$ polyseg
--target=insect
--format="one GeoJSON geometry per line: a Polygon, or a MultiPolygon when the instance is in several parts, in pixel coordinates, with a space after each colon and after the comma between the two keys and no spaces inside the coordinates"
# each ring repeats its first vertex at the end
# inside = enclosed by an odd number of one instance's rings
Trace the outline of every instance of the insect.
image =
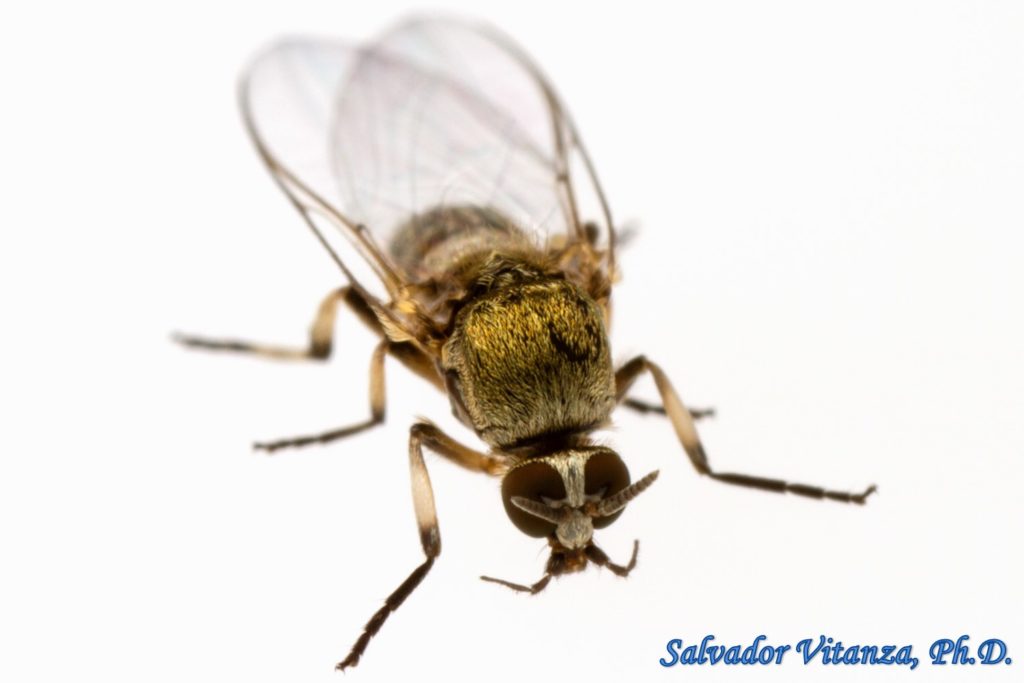
{"type": "Polygon", "coordinates": [[[643,355],[614,368],[608,334],[616,267],[615,232],[610,209],[575,125],[550,82],[520,48],[493,29],[449,21],[418,19],[400,25],[369,46],[353,47],[327,41],[295,40],[277,43],[256,58],[241,82],[240,97],[245,125],[272,176],[348,282],[323,300],[312,326],[308,348],[298,349],[179,335],[185,346],[299,360],[324,360],[330,355],[337,308],[348,306],[379,338],[370,360],[369,419],[319,434],[256,444],[268,452],[337,440],[385,422],[385,360],[390,356],[448,395],[454,416],[474,431],[487,448],[468,447],[424,420],[410,426],[409,452],[414,508],[425,559],[384,602],[337,668],[356,666],[373,636],[429,573],[442,547],[424,448],[464,468],[501,479],[501,496],[509,519],[522,533],[547,541],[551,552],[543,576],[532,585],[480,577],[530,595],[545,589],[552,577],[579,571],[591,562],[624,577],[636,566],[638,542],[626,564],[616,564],[595,544],[594,531],[610,524],[657,479],[657,470],[634,480],[618,453],[591,440],[592,432],[608,424],[617,405],[665,414],[697,473],[727,484],[859,504],[876,489],[850,493],[712,469],[693,422],[705,412],[688,410],[661,368],[643,355]],[[628,398],[635,379],[649,372],[662,401],[658,406],[628,398]],[[369,272],[358,277],[335,245],[339,233],[369,272]]]}

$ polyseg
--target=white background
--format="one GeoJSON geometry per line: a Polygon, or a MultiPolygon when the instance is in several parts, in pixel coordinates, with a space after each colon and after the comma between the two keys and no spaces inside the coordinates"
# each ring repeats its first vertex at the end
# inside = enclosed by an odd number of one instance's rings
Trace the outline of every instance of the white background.
{"type": "MultiPolygon", "coordinates": [[[[394,681],[411,674],[453,680],[804,679],[871,680],[911,675],[896,667],[804,667],[791,651],[782,667],[664,669],[657,664],[670,638],[747,644],[761,632],[777,645],[824,633],[849,643],[912,644],[919,658],[937,637],[1003,637],[1019,664],[969,671],[920,665],[915,680],[1010,680],[1024,663],[1022,524],[1024,374],[1021,258],[1024,253],[1024,9],[1017,3],[710,3],[569,5],[467,2],[450,8],[490,20],[518,38],[555,80],[576,116],[619,218],[639,224],[639,237],[622,253],[613,345],[620,360],[640,351],[661,362],[690,404],[717,406],[720,416],[700,427],[713,463],[720,468],[853,489],[875,482],[881,491],[864,509],[736,489],[698,478],[662,419],[619,413],[613,440],[636,476],[659,467],[663,475],[598,542],[619,562],[640,538],[639,566],[627,581],[595,569],[556,581],[544,595],[527,598],[477,580],[483,572],[526,583],[541,576],[544,544],[520,535],[505,519],[495,483],[430,458],[445,549],[433,572],[373,642],[351,680],[394,681]]],[[[338,356],[325,366],[298,366],[184,351],[168,341],[173,330],[300,344],[319,298],[341,281],[257,161],[235,112],[234,81],[250,53],[277,34],[315,32],[366,40],[410,9],[404,2],[291,2],[286,5],[86,2],[7,7],[0,25],[2,182],[0,260],[3,465],[0,473],[0,673],[10,681],[340,680],[333,669],[374,609],[421,559],[408,489],[406,426],[424,414],[471,444],[474,437],[453,423],[446,399],[392,364],[387,427],[329,447],[268,457],[251,453],[250,441],[318,431],[363,418],[371,337],[346,315],[338,323],[338,356]]]]}

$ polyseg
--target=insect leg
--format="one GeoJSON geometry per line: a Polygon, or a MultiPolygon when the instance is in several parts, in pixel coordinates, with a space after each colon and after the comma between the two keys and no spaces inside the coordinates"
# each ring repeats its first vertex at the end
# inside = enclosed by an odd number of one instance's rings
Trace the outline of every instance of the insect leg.
{"type": "Polygon", "coordinates": [[[320,304],[310,331],[310,341],[307,349],[260,344],[234,340],[216,340],[180,334],[173,335],[173,339],[184,346],[209,350],[248,353],[279,360],[325,360],[331,355],[337,308],[339,303],[345,303],[359,316],[362,321],[376,331],[380,329],[379,323],[369,307],[356,291],[346,286],[331,292],[320,304]]]}
{"type": "Polygon", "coordinates": [[[361,432],[384,422],[386,405],[385,370],[385,360],[388,352],[393,343],[383,339],[376,347],[371,358],[370,369],[369,398],[371,417],[365,421],[337,429],[314,435],[289,438],[268,442],[254,443],[256,449],[271,452],[284,448],[305,446],[312,444],[322,444],[361,432]]]}
{"type": "Polygon", "coordinates": [[[472,471],[485,473],[497,476],[503,474],[507,471],[507,466],[504,458],[495,455],[482,453],[465,446],[446,434],[434,425],[428,422],[419,422],[411,428],[412,434],[422,443],[436,453],[461,466],[472,471]]]}
{"type": "MultiPolygon", "coordinates": [[[[622,406],[643,414],[654,413],[662,415],[666,414],[664,407],[656,404],[638,399],[626,398],[621,401],[622,406]]],[[[713,417],[716,413],[715,408],[690,408],[688,409],[692,419],[697,420],[709,417],[713,417]]]]}
{"type": "Polygon", "coordinates": [[[445,392],[445,384],[438,372],[434,361],[425,353],[410,342],[392,342],[389,348],[389,354],[398,360],[408,369],[440,390],[445,392]]]}
{"type": "Polygon", "coordinates": [[[535,594],[543,590],[548,585],[553,575],[547,572],[540,580],[528,586],[511,582],[501,579],[481,575],[480,579],[484,581],[504,586],[517,592],[535,594]]]}
{"type": "Polygon", "coordinates": [[[484,581],[504,586],[514,591],[522,593],[536,594],[545,589],[553,576],[557,576],[565,572],[566,568],[565,556],[560,553],[553,552],[550,557],[547,564],[544,575],[537,581],[530,585],[526,585],[488,576],[480,576],[479,578],[484,581]]]}
{"type": "MultiPolygon", "coordinates": [[[[616,373],[616,398],[618,403],[641,414],[654,413],[666,416],[666,409],[661,405],[637,399],[627,398],[626,395],[637,378],[645,369],[643,364],[638,362],[638,358],[634,358],[619,369],[616,373]]],[[[689,408],[688,411],[692,419],[697,420],[708,417],[713,417],[716,412],[714,408],[689,408]]]]}
{"type": "Polygon", "coordinates": [[[791,483],[782,480],[732,473],[719,473],[712,470],[690,414],[661,368],[640,355],[628,362],[616,375],[618,396],[622,396],[636,377],[645,370],[650,372],[661,396],[664,408],[683,447],[695,468],[699,473],[725,483],[780,493],[791,493],[817,499],[825,498],[842,502],[861,504],[877,489],[873,484],[860,493],[832,491],[816,486],[791,483]]]}
{"type": "Polygon", "coordinates": [[[634,541],[633,551],[629,563],[624,566],[619,565],[611,561],[605,553],[598,547],[592,544],[586,548],[587,557],[596,564],[606,568],[621,577],[626,577],[636,566],[638,551],[638,541],[634,541]]]}
{"type": "Polygon", "coordinates": [[[413,592],[430,570],[441,551],[441,534],[437,522],[437,512],[434,506],[434,495],[426,465],[423,461],[423,444],[444,456],[444,446],[438,446],[439,441],[429,436],[430,432],[423,430],[424,424],[416,424],[409,430],[409,466],[413,484],[413,507],[416,511],[416,522],[420,530],[420,540],[426,560],[411,573],[385,601],[383,606],[374,613],[346,657],[335,668],[341,671],[358,664],[370,641],[381,629],[387,619],[413,592]]]}

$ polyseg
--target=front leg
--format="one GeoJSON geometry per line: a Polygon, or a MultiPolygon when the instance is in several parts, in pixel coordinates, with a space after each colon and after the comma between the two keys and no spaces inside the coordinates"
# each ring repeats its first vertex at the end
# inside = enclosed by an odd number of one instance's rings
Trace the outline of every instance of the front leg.
{"type": "Polygon", "coordinates": [[[336,669],[343,670],[348,667],[357,665],[370,640],[380,629],[391,614],[402,604],[421,582],[430,570],[441,549],[439,527],[431,484],[422,454],[421,439],[415,430],[418,425],[414,425],[410,433],[409,450],[409,459],[414,507],[422,547],[426,558],[386,600],[384,604],[371,618],[365,626],[363,632],[354,644],[346,658],[336,665],[336,669]]]}
{"type": "Polygon", "coordinates": [[[832,491],[816,486],[790,483],[785,481],[735,473],[719,473],[712,470],[697,432],[690,412],[679,397],[661,368],[641,355],[631,360],[616,372],[617,397],[622,400],[629,387],[642,372],[647,371],[651,373],[661,397],[664,409],[694,468],[701,474],[725,483],[780,493],[790,493],[818,499],[829,499],[848,503],[863,504],[866,498],[877,489],[873,484],[860,493],[832,491]]]}
{"type": "Polygon", "coordinates": [[[482,454],[460,444],[430,423],[422,422],[413,425],[410,430],[409,453],[413,502],[422,546],[426,559],[385,601],[384,605],[370,619],[346,658],[335,667],[340,670],[357,664],[371,639],[380,629],[388,618],[404,601],[420,583],[429,571],[441,550],[439,527],[431,484],[422,453],[423,446],[458,464],[475,471],[497,474],[502,470],[503,460],[497,456],[482,454]]]}

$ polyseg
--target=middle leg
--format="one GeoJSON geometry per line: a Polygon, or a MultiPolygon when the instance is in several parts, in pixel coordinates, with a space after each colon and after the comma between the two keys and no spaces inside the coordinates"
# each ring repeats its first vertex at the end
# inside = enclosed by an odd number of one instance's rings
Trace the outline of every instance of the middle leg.
{"type": "MultiPolygon", "coordinates": [[[[666,416],[665,406],[641,400],[630,398],[626,396],[638,377],[644,371],[644,367],[635,357],[619,369],[615,374],[616,386],[616,399],[619,404],[641,414],[654,413],[666,416]]],[[[714,416],[716,412],[714,408],[687,408],[691,419],[696,420],[714,416]]]]}
{"type": "Polygon", "coordinates": [[[371,358],[369,395],[370,417],[366,420],[344,427],[317,434],[283,439],[267,442],[256,442],[254,448],[270,453],[285,448],[292,448],[315,444],[323,444],[364,431],[384,422],[386,408],[385,363],[386,357],[393,342],[382,340],[375,348],[371,358]]]}

